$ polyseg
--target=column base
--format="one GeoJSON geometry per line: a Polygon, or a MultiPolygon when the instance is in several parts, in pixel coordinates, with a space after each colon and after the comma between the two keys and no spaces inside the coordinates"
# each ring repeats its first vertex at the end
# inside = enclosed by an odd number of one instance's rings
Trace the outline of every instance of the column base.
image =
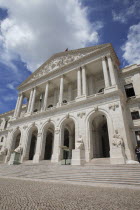
{"type": "Polygon", "coordinates": [[[59,161],[59,155],[55,154],[57,155],[52,155],[51,162],[54,163],[58,163],[59,161]]]}
{"type": "Polygon", "coordinates": [[[85,151],[84,150],[76,149],[74,150],[72,150],[72,156],[71,165],[84,165],[85,163],[85,157],[84,159],[85,151]]]}
{"type": "Polygon", "coordinates": [[[117,85],[113,85],[108,87],[107,86],[104,90],[104,93],[108,93],[113,91],[118,90],[118,86],[117,85]]]}
{"type": "Polygon", "coordinates": [[[87,97],[87,95],[80,95],[82,96],[77,96],[76,99],[76,101],[81,101],[86,99],[87,97]]]}
{"type": "Polygon", "coordinates": [[[40,159],[40,157],[37,153],[36,155],[34,155],[33,159],[33,163],[39,163],[40,159]]]}

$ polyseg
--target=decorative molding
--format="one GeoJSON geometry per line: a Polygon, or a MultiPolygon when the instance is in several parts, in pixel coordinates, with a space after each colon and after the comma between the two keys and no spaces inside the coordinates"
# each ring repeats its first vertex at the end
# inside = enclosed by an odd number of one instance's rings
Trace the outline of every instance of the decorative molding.
{"type": "Polygon", "coordinates": [[[13,130],[14,129],[10,129],[9,132],[11,133],[13,130]]]}
{"type": "Polygon", "coordinates": [[[37,137],[41,137],[42,133],[40,131],[37,135],[37,137]]]}
{"type": "Polygon", "coordinates": [[[77,114],[78,117],[83,118],[83,116],[87,113],[83,112],[81,112],[77,114]]]}
{"type": "Polygon", "coordinates": [[[60,130],[58,127],[56,127],[55,132],[55,134],[59,134],[60,130]]]}
{"type": "Polygon", "coordinates": [[[50,117],[47,121],[49,124],[51,122],[51,118],[50,117]]]}
{"type": "Polygon", "coordinates": [[[67,113],[66,116],[67,120],[70,116],[69,113],[67,113]]]}
{"type": "Polygon", "coordinates": [[[109,109],[112,109],[113,111],[117,110],[115,109],[119,107],[119,103],[113,103],[108,105],[109,109]]]}
{"type": "Polygon", "coordinates": [[[118,134],[118,130],[115,130],[115,134],[113,136],[112,145],[115,147],[124,147],[124,145],[123,138],[118,134]]]}
{"type": "Polygon", "coordinates": [[[24,130],[29,127],[26,125],[24,126],[23,127],[24,130]]]}
{"type": "Polygon", "coordinates": [[[95,112],[99,110],[98,106],[94,106],[93,110],[95,111],[95,112]]]}

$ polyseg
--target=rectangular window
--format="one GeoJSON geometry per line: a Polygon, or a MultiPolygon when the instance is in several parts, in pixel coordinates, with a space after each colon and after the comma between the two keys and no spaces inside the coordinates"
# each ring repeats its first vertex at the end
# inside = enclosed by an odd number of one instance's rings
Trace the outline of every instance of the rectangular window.
{"type": "Polygon", "coordinates": [[[140,142],[140,131],[135,131],[136,139],[139,144],[140,142]]]}
{"type": "Polygon", "coordinates": [[[131,112],[131,115],[133,120],[140,119],[140,116],[138,111],[133,111],[135,112],[131,112]]]}
{"type": "Polygon", "coordinates": [[[133,84],[132,83],[124,86],[125,88],[125,90],[127,98],[129,98],[135,96],[134,87],[133,89],[133,84]]]}

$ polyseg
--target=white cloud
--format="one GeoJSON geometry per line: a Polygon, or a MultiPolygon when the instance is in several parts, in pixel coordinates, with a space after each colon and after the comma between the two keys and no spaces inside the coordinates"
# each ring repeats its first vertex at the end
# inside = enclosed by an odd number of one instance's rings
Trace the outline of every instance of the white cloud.
{"type": "Polygon", "coordinates": [[[123,4],[125,4],[121,7],[124,8],[118,12],[113,10],[112,12],[113,20],[116,21],[123,23],[127,23],[128,19],[132,17],[139,18],[140,14],[140,1],[138,0],[131,1],[131,2],[127,0],[123,1],[118,0],[118,1],[120,5],[123,4]]]}
{"type": "Polygon", "coordinates": [[[8,85],[7,83],[7,88],[12,89],[10,90],[15,90],[15,87],[13,83],[9,83],[8,85]]]}
{"type": "Polygon", "coordinates": [[[140,64],[140,22],[139,24],[131,26],[129,29],[128,35],[127,36],[127,40],[123,46],[122,47],[123,53],[124,51],[123,58],[129,63],[127,64],[132,64],[137,63],[135,64],[140,64]]]}
{"type": "Polygon", "coordinates": [[[100,22],[95,22],[94,25],[89,22],[87,16],[87,8],[82,7],[81,0],[42,0],[10,0],[10,4],[8,0],[0,0],[0,7],[7,8],[9,16],[1,22],[1,29],[0,44],[7,61],[11,62],[11,60],[16,58],[16,56],[21,56],[22,61],[26,63],[29,70],[33,71],[40,65],[49,57],[53,54],[60,51],[64,51],[67,47],[70,49],[74,49],[86,46],[90,41],[93,45],[99,42],[99,36],[98,32],[104,25],[100,22]]]}
{"type": "Polygon", "coordinates": [[[13,95],[8,95],[6,96],[2,99],[6,102],[9,101],[13,101],[17,100],[17,96],[13,95]]]}

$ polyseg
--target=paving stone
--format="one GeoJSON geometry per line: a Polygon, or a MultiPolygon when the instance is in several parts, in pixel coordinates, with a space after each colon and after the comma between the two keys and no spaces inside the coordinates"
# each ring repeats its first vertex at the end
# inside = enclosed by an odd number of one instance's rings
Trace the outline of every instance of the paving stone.
{"type": "Polygon", "coordinates": [[[0,210],[95,210],[93,209],[100,210],[136,210],[140,209],[140,190],[134,189],[119,189],[115,188],[95,187],[65,184],[53,183],[47,183],[31,181],[20,180],[8,179],[0,178],[0,210]]]}

